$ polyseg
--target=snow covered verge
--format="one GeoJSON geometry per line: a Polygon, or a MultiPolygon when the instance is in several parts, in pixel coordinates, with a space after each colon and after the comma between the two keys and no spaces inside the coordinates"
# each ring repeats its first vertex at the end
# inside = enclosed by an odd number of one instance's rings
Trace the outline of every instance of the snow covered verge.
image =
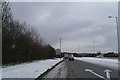
{"type": "Polygon", "coordinates": [[[90,63],[98,65],[103,66],[107,68],[114,69],[114,70],[118,70],[118,60],[116,59],[112,59],[98,58],[87,57],[77,58],[75,57],[76,60],[78,60],[90,63]]]}
{"type": "Polygon", "coordinates": [[[39,76],[41,76],[39,75],[45,72],[45,71],[51,68],[56,64],[62,60],[63,59],[59,60],[61,59],[50,59],[46,60],[42,60],[36,61],[29,63],[25,63],[13,66],[5,67],[7,68],[2,68],[2,78],[37,78],[39,76]]]}
{"type": "Polygon", "coordinates": [[[0,80],[2,79],[2,69],[0,65],[0,80]]]}

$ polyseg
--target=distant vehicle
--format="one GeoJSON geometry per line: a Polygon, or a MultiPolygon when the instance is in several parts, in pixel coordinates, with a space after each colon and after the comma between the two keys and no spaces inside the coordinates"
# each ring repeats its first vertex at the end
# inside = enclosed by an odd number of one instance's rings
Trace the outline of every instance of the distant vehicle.
{"type": "Polygon", "coordinates": [[[68,59],[68,55],[70,54],[64,54],[64,59],[68,59]]]}
{"type": "Polygon", "coordinates": [[[87,54],[86,53],[82,53],[82,57],[86,57],[87,54]]]}
{"type": "Polygon", "coordinates": [[[61,49],[56,49],[56,55],[61,55],[61,49]]]}
{"type": "Polygon", "coordinates": [[[68,57],[69,61],[74,61],[74,58],[72,54],[68,54],[70,55],[68,57]]]}

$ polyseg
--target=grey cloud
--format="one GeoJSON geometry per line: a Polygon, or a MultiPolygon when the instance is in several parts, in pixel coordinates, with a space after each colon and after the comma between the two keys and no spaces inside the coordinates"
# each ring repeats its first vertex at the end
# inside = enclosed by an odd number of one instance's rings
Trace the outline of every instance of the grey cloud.
{"type": "Polygon", "coordinates": [[[94,40],[100,42],[95,44],[99,44],[95,46],[97,47],[104,48],[111,48],[115,51],[117,51],[117,47],[116,30],[115,19],[108,19],[107,17],[110,15],[117,16],[117,3],[107,2],[109,3],[97,3],[93,2],[79,3],[74,2],[70,3],[62,2],[57,3],[55,2],[51,2],[43,3],[45,2],[41,2],[39,3],[11,3],[12,5],[12,10],[14,18],[20,21],[24,21],[29,24],[33,26],[37,29],[41,36],[45,41],[46,42],[50,43],[53,47],[58,48],[59,46],[59,38],[61,37],[64,44],[62,44],[64,49],[62,50],[66,51],[67,50],[76,52],[77,50],[75,45],[80,44],[81,44],[81,47],[86,48],[88,48],[90,44],[91,45],[94,40]],[[70,46],[71,43],[74,46],[70,46]],[[114,42],[114,45],[111,44],[114,42]]]}

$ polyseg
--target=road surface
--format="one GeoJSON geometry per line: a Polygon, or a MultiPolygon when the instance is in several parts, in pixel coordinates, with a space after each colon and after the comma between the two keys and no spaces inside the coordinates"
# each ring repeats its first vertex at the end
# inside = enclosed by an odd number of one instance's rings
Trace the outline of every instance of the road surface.
{"type": "MultiPolygon", "coordinates": [[[[87,80],[95,79],[100,80],[104,80],[102,77],[106,78],[106,73],[104,72],[107,68],[108,70],[108,68],[101,66],[89,63],[88,63],[81,61],[77,60],[71,61],[65,60],[57,66],[46,75],[43,79],[48,78],[57,78],[55,79],[60,78],[75,78],[87,80]],[[85,71],[87,70],[85,69],[93,71],[93,73],[89,71],[85,71]]],[[[109,69],[110,70],[113,72],[110,72],[110,76],[111,80],[118,80],[118,72],[117,70],[109,69]]]]}

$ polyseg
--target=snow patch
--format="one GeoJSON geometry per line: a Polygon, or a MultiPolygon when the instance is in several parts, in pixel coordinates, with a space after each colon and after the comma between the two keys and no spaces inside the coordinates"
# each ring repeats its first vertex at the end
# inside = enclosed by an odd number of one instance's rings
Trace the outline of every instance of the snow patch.
{"type": "Polygon", "coordinates": [[[45,71],[53,66],[57,63],[61,61],[63,59],[59,60],[61,59],[49,59],[47,60],[42,60],[41,62],[41,60],[30,63],[26,63],[13,66],[5,67],[7,68],[2,68],[2,78],[37,78],[39,76],[41,76],[39,75],[45,72],[45,71]]]}
{"type": "Polygon", "coordinates": [[[0,80],[2,79],[2,67],[0,65],[0,80]]]}
{"type": "Polygon", "coordinates": [[[76,60],[78,60],[90,63],[95,64],[106,67],[111,69],[118,70],[118,60],[116,59],[112,59],[98,58],[93,58],[87,57],[77,58],[75,57],[76,60]]]}

